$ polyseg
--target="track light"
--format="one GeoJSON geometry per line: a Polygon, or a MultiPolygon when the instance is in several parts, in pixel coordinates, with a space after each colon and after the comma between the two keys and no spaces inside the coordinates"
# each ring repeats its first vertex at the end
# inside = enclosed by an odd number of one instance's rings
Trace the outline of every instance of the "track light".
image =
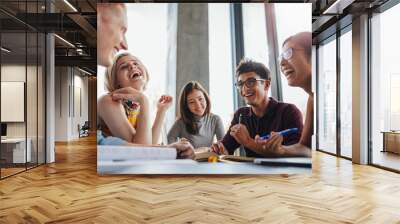
{"type": "Polygon", "coordinates": [[[67,4],[74,12],[78,12],[78,10],[69,2],[67,1],[69,0],[64,0],[65,4],[67,4]]]}
{"type": "Polygon", "coordinates": [[[1,47],[1,51],[3,51],[7,53],[10,53],[12,51],[4,47],[1,47]]]}
{"type": "Polygon", "coordinates": [[[56,34],[53,35],[58,38],[58,39],[62,41],[68,45],[73,48],[75,48],[75,45],[74,45],[65,39],[60,36],[56,34]]]}
{"type": "Polygon", "coordinates": [[[92,74],[85,70],[78,67],[77,66],[78,70],[79,70],[84,73],[90,76],[92,76],[92,74]]]}
{"type": "Polygon", "coordinates": [[[325,10],[324,11],[322,14],[342,14],[344,9],[354,2],[356,0],[337,0],[325,10]]]}

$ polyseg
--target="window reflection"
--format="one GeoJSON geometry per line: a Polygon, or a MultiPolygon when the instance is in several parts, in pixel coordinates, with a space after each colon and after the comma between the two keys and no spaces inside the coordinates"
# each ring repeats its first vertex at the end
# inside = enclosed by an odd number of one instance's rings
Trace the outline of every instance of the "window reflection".
{"type": "Polygon", "coordinates": [[[318,145],[319,149],[327,152],[336,153],[336,41],[335,39],[325,44],[320,46],[318,50],[318,63],[319,67],[318,74],[318,109],[318,145]]]}
{"type": "Polygon", "coordinates": [[[243,12],[243,26],[244,48],[244,55],[246,58],[250,58],[256,61],[264,64],[268,67],[269,62],[268,55],[268,49],[266,31],[265,16],[265,12],[264,3],[248,3],[242,4],[243,12]]]}
{"type": "Polygon", "coordinates": [[[351,30],[340,37],[340,113],[341,139],[340,137],[341,145],[341,155],[351,158],[352,156],[352,34],[351,30]]]}

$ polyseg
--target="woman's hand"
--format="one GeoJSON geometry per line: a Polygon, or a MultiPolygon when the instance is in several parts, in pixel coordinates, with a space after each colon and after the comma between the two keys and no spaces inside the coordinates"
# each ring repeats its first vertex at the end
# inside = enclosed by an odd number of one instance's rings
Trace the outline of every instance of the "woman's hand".
{"type": "Polygon", "coordinates": [[[114,101],[125,100],[129,100],[141,103],[146,99],[146,97],[142,92],[135,89],[131,87],[126,87],[115,90],[111,94],[111,96],[114,101]]]}
{"type": "Polygon", "coordinates": [[[173,147],[177,149],[177,158],[180,159],[193,159],[195,158],[194,149],[192,145],[187,141],[178,141],[180,142],[176,142],[169,145],[171,147],[173,147]]]}
{"type": "Polygon", "coordinates": [[[171,106],[173,101],[173,97],[168,95],[162,95],[159,99],[157,103],[157,107],[158,111],[163,112],[167,111],[170,107],[171,106]]]}

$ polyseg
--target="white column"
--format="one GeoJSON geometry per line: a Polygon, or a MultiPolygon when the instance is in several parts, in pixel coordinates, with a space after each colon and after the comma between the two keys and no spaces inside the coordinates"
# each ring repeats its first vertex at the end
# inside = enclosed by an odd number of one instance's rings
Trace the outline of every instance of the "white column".
{"type": "Polygon", "coordinates": [[[363,15],[353,20],[352,29],[353,34],[352,35],[352,60],[353,64],[352,69],[353,74],[352,83],[352,93],[353,97],[352,106],[352,159],[354,163],[361,164],[368,164],[368,59],[368,15],[363,15]]]}
{"type": "Polygon", "coordinates": [[[55,161],[55,147],[54,143],[55,129],[55,74],[54,70],[55,66],[55,55],[54,50],[55,46],[54,41],[54,34],[47,34],[46,37],[46,97],[46,163],[51,163],[55,161]]]}

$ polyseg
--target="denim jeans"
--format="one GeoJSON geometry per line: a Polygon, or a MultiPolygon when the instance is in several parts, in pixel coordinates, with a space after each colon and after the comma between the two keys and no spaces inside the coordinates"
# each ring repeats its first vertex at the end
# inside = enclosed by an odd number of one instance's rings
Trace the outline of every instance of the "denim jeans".
{"type": "Polygon", "coordinates": [[[125,145],[129,143],[120,138],[111,136],[105,137],[103,135],[101,130],[97,130],[97,145],[125,145]]]}

